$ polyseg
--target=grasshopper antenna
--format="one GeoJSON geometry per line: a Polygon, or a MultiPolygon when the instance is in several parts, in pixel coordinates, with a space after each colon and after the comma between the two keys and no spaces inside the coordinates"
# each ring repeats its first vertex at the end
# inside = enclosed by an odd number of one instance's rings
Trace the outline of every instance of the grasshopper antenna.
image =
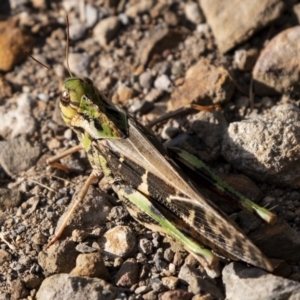
{"type": "Polygon", "coordinates": [[[24,49],[24,53],[28,56],[33,60],[42,66],[49,70],[57,77],[59,81],[61,86],[63,85],[63,81],[54,70],[55,69],[53,69],[47,65],[39,61],[29,53],[25,50],[24,49]]]}
{"type": "Polygon", "coordinates": [[[70,38],[69,29],[69,19],[67,14],[66,16],[66,23],[67,27],[66,31],[67,35],[66,48],[66,61],[67,69],[69,73],[70,77],[74,77],[70,69],[69,64],[69,52],[70,40],[69,36],[70,38]]]}

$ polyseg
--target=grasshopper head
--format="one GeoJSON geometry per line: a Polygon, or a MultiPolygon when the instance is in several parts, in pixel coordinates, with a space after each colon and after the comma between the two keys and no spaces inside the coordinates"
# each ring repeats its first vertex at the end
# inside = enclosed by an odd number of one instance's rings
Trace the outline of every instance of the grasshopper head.
{"type": "Polygon", "coordinates": [[[97,89],[89,78],[83,78],[71,77],[64,81],[62,85],[62,89],[60,97],[60,106],[62,117],[67,126],[85,133],[93,139],[106,138],[124,138],[127,134],[128,130],[126,113],[114,105],[97,89]]]}
{"type": "Polygon", "coordinates": [[[86,98],[93,99],[96,91],[93,85],[93,82],[88,78],[84,78],[72,77],[67,79],[63,82],[62,89],[60,96],[60,107],[62,116],[65,123],[69,126],[73,118],[76,114],[82,103],[86,98]]]}
{"type": "MultiPolygon", "coordinates": [[[[69,48],[69,33],[67,29],[67,39],[66,56],[67,68],[71,77],[63,82],[54,70],[48,66],[40,62],[28,53],[26,54],[35,61],[55,74],[60,82],[62,87],[60,98],[60,107],[62,117],[67,126],[69,126],[78,133],[79,132],[86,137],[88,136],[93,139],[108,138],[125,138],[128,134],[128,125],[126,113],[112,103],[103,95],[101,91],[97,89],[89,78],[82,78],[74,77],[70,69],[68,60],[69,48]]],[[[66,17],[67,28],[69,28],[68,16],[66,17]]]]}

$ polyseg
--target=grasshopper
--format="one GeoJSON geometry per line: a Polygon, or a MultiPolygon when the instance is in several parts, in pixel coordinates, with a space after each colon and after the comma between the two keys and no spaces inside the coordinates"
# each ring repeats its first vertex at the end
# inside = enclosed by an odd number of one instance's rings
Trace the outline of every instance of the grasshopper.
{"type": "Polygon", "coordinates": [[[233,260],[240,260],[257,267],[270,271],[274,268],[270,261],[264,255],[245,235],[230,218],[215,205],[212,199],[207,199],[196,185],[182,170],[180,166],[202,174],[209,179],[209,183],[215,185],[219,190],[224,191],[232,195],[238,205],[251,212],[255,212],[270,223],[276,219],[275,215],[265,209],[258,206],[235,191],[226,184],[197,158],[180,149],[171,149],[172,157],[168,152],[158,141],[152,132],[146,128],[131,116],[108,100],[89,78],[74,77],[70,71],[67,58],[67,67],[71,77],[62,82],[59,105],[64,122],[77,134],[80,144],[48,160],[49,165],[61,167],[56,161],[63,157],[82,149],[86,151],[92,169],[91,173],[77,197],[75,203],[61,226],[47,246],[48,247],[58,240],[71,216],[78,205],[84,198],[93,181],[104,176],[115,192],[125,205],[133,218],[151,230],[161,232],[170,236],[179,242],[207,268],[214,268],[218,262],[218,258],[211,250],[233,260]]]}

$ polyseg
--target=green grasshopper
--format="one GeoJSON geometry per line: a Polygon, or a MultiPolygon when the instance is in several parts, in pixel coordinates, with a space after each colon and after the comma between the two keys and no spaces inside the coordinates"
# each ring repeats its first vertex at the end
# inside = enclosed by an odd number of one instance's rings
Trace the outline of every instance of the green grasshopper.
{"type": "Polygon", "coordinates": [[[82,149],[86,151],[92,170],[90,175],[76,199],[75,203],[57,233],[47,246],[48,247],[58,240],[77,206],[84,199],[89,187],[94,180],[105,176],[115,192],[125,205],[132,217],[149,229],[167,234],[179,242],[206,267],[213,268],[218,264],[218,257],[203,244],[229,259],[241,260],[247,263],[270,271],[274,268],[271,263],[264,255],[245,235],[230,218],[217,207],[212,201],[203,196],[201,191],[182,170],[179,165],[183,166],[210,178],[208,182],[214,185],[221,191],[231,194],[238,205],[251,212],[255,212],[270,223],[276,219],[275,215],[265,209],[258,206],[235,191],[226,184],[197,158],[180,149],[171,149],[173,160],[170,155],[157,140],[153,133],[143,126],[134,118],[112,103],[96,88],[90,79],[74,77],[69,70],[71,77],[61,82],[60,107],[63,120],[78,136],[81,145],[72,148],[48,160],[48,164],[60,167],[57,160],[82,149]]]}

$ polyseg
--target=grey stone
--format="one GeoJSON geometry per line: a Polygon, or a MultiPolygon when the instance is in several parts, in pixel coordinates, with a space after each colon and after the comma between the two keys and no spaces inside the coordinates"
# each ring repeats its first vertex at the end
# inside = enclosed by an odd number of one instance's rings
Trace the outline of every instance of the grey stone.
{"type": "Polygon", "coordinates": [[[171,86],[171,82],[168,76],[164,74],[161,75],[155,79],[154,84],[155,88],[159,90],[166,91],[168,91],[171,86]]]}
{"type": "Polygon", "coordinates": [[[224,53],[231,49],[235,46],[244,41],[245,41],[257,31],[261,29],[279,17],[284,8],[284,4],[283,1],[277,0],[257,0],[249,1],[229,0],[230,1],[219,0],[215,1],[205,0],[200,2],[201,7],[205,15],[207,22],[211,27],[219,48],[224,53]]]}
{"type": "Polygon", "coordinates": [[[21,201],[21,194],[20,192],[16,190],[12,190],[3,188],[0,188],[0,209],[4,209],[3,210],[7,208],[17,207],[20,205],[21,201]]]}
{"type": "MultiPolygon", "coordinates": [[[[86,29],[85,25],[81,24],[79,20],[78,20],[71,24],[70,23],[69,30],[70,40],[75,41],[77,41],[81,39],[84,35],[86,31],[86,29]]],[[[74,66],[71,63],[72,67],[74,66]]]]}
{"type": "Polygon", "coordinates": [[[167,248],[164,252],[164,259],[169,262],[172,262],[174,257],[174,252],[169,248],[167,248]]]}
{"type": "Polygon", "coordinates": [[[239,263],[231,263],[224,268],[222,273],[225,286],[226,295],[226,299],[231,300],[236,300],[245,299],[250,300],[273,299],[300,299],[300,283],[270,274],[260,269],[248,267],[239,263]]]}
{"type": "Polygon", "coordinates": [[[85,6],[85,12],[86,18],[85,23],[86,21],[86,26],[87,28],[91,28],[97,23],[98,19],[98,9],[94,6],[88,3],[86,3],[85,6]]]}
{"type": "Polygon", "coordinates": [[[141,252],[146,255],[148,255],[152,253],[153,251],[153,245],[151,241],[147,239],[143,238],[139,240],[138,249],[139,247],[140,252],[141,252]]]}
{"type": "Polygon", "coordinates": [[[158,271],[162,271],[162,270],[167,268],[168,264],[168,263],[163,260],[163,249],[161,248],[159,248],[155,254],[153,258],[153,260],[158,271]]]}
{"type": "Polygon", "coordinates": [[[298,142],[300,139],[300,113],[299,109],[291,105],[282,105],[262,116],[238,122],[231,123],[226,134],[223,139],[222,152],[223,157],[239,170],[249,176],[258,180],[279,186],[288,186],[294,188],[300,188],[300,147],[298,142]]]}
{"type": "Polygon", "coordinates": [[[76,74],[81,77],[88,77],[89,71],[90,58],[88,54],[86,53],[69,53],[69,63],[71,67],[72,65],[72,71],[75,75],[76,74]]]}
{"type": "Polygon", "coordinates": [[[157,292],[162,292],[166,290],[166,288],[163,283],[159,278],[152,278],[154,279],[150,279],[150,284],[153,290],[157,292]]]}
{"type": "Polygon", "coordinates": [[[72,276],[68,274],[57,274],[52,276],[45,279],[39,289],[36,295],[36,300],[50,300],[54,299],[59,300],[70,299],[77,300],[86,299],[87,295],[89,300],[114,300],[117,294],[115,288],[111,285],[101,279],[95,278],[80,277],[72,276]]]}
{"type": "Polygon", "coordinates": [[[129,217],[129,213],[128,212],[124,206],[113,206],[107,218],[110,221],[114,220],[121,221],[119,220],[124,220],[129,217]]]}
{"type": "Polygon", "coordinates": [[[152,75],[150,70],[148,70],[144,72],[139,76],[139,82],[142,88],[150,89],[153,81],[152,75]]]}
{"type": "Polygon", "coordinates": [[[58,242],[53,245],[46,250],[48,251],[41,251],[38,255],[38,259],[39,265],[43,268],[46,275],[57,273],[69,273],[75,266],[78,253],[75,249],[75,243],[71,241],[67,240],[63,240],[62,242],[58,242]]]}
{"type": "Polygon", "coordinates": [[[19,174],[23,171],[27,171],[30,167],[34,166],[41,154],[41,146],[32,146],[24,137],[20,137],[7,141],[0,141],[0,164],[7,174],[13,177],[19,174]]]}

